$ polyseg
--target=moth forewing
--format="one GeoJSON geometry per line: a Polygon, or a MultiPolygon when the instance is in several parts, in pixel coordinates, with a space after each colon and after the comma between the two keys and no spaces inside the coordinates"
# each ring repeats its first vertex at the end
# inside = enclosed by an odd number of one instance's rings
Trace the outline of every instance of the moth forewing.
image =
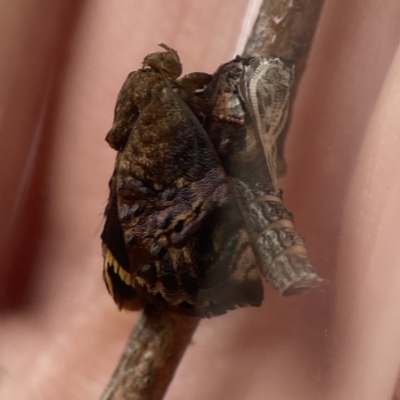
{"type": "Polygon", "coordinates": [[[165,45],[161,46],[168,51],[147,55],[144,61],[144,68],[130,74],[119,95],[112,132],[108,137],[110,146],[118,150],[115,167],[110,183],[110,196],[105,212],[105,223],[102,235],[104,263],[104,277],[108,290],[120,308],[138,308],[142,304],[152,304],[180,314],[205,317],[222,314],[228,310],[247,305],[260,306],[263,296],[263,290],[253,251],[240,212],[228,187],[227,177],[208,135],[192,111],[204,113],[205,101],[194,94],[196,90],[203,87],[211,78],[205,74],[195,74],[177,81],[182,69],[177,52],[165,45]],[[137,112],[132,119],[132,111],[137,112]]]}

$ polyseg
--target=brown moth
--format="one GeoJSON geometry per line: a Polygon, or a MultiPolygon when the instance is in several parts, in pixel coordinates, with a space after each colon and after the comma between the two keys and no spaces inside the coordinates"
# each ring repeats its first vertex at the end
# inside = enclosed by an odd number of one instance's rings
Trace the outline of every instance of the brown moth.
{"type": "Polygon", "coordinates": [[[230,179],[230,185],[235,194],[246,224],[258,262],[265,277],[283,296],[301,293],[317,285],[320,281],[308,259],[304,239],[294,231],[293,216],[283,205],[282,193],[277,184],[277,163],[276,140],[284,127],[288,113],[290,89],[293,81],[294,68],[292,63],[276,57],[259,57],[243,58],[239,57],[219,67],[204,92],[204,97],[209,104],[209,117],[205,126],[230,179]]]}
{"type": "Polygon", "coordinates": [[[207,134],[194,113],[200,118],[206,113],[205,102],[194,93],[211,80],[207,74],[191,74],[178,80],[182,70],[177,52],[165,45],[159,45],[167,51],[148,55],[144,60],[142,69],[130,73],[118,96],[113,125],[106,139],[112,148],[118,151],[114,170],[109,185],[110,193],[105,213],[105,225],[101,236],[104,260],[104,277],[108,290],[120,308],[139,309],[145,304],[154,304],[180,314],[207,317],[223,313],[238,306],[262,304],[263,291],[258,269],[241,214],[228,185],[226,174],[207,134]]]}

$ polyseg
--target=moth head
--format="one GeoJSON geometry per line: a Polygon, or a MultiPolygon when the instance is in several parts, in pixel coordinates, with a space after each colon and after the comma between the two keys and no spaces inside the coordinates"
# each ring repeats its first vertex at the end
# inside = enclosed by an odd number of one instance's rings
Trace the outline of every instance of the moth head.
{"type": "Polygon", "coordinates": [[[162,73],[172,80],[176,79],[181,75],[182,71],[182,67],[177,51],[171,48],[164,44],[158,45],[166,50],[166,52],[162,52],[152,53],[146,56],[143,62],[143,68],[148,67],[152,69],[157,72],[162,73]]]}

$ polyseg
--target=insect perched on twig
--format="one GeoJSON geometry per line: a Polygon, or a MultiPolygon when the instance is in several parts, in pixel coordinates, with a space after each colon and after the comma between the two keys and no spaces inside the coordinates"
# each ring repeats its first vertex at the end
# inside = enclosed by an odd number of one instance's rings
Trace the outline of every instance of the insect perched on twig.
{"type": "Polygon", "coordinates": [[[103,234],[104,276],[108,290],[120,308],[139,309],[145,304],[152,304],[180,314],[205,317],[221,314],[240,306],[262,304],[263,292],[260,276],[260,270],[269,282],[283,294],[299,293],[317,284],[319,280],[307,259],[303,239],[294,231],[291,213],[283,207],[281,190],[277,187],[275,142],[284,125],[293,70],[292,66],[278,58],[238,58],[220,67],[213,77],[198,72],[178,79],[182,69],[177,52],[165,45],[161,45],[166,51],[148,55],[144,60],[143,68],[129,75],[118,96],[113,126],[107,136],[109,145],[118,151],[114,171],[109,184],[110,191],[103,234]]]}
{"type": "Polygon", "coordinates": [[[191,74],[177,81],[181,68],[177,52],[162,44],[167,51],[148,55],[144,61],[144,68],[129,75],[118,97],[113,127],[107,136],[108,143],[118,151],[114,171],[109,184],[110,194],[105,213],[106,220],[102,235],[104,262],[104,276],[108,290],[120,308],[139,309],[143,304],[154,304],[177,313],[205,317],[224,313],[239,306],[262,304],[263,290],[255,258],[243,220],[233,195],[229,189],[226,174],[207,134],[192,110],[200,117],[207,108],[206,102],[194,93],[212,78],[206,74],[191,74]]]}

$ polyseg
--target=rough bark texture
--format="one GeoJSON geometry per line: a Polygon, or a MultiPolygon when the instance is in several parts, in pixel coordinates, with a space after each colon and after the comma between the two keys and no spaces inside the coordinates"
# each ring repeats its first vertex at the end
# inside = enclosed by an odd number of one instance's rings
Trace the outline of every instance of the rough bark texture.
{"type": "Polygon", "coordinates": [[[304,70],[308,53],[310,48],[324,0],[265,0],[262,5],[257,19],[252,32],[247,42],[243,56],[247,57],[256,54],[267,56],[273,55],[285,58],[296,62],[296,76],[298,81],[304,70]]]}
{"type": "Polygon", "coordinates": [[[100,400],[161,400],[164,395],[186,348],[198,324],[199,319],[170,313],[153,307],[147,307],[133,331],[123,354],[110,382],[100,400]]]}

